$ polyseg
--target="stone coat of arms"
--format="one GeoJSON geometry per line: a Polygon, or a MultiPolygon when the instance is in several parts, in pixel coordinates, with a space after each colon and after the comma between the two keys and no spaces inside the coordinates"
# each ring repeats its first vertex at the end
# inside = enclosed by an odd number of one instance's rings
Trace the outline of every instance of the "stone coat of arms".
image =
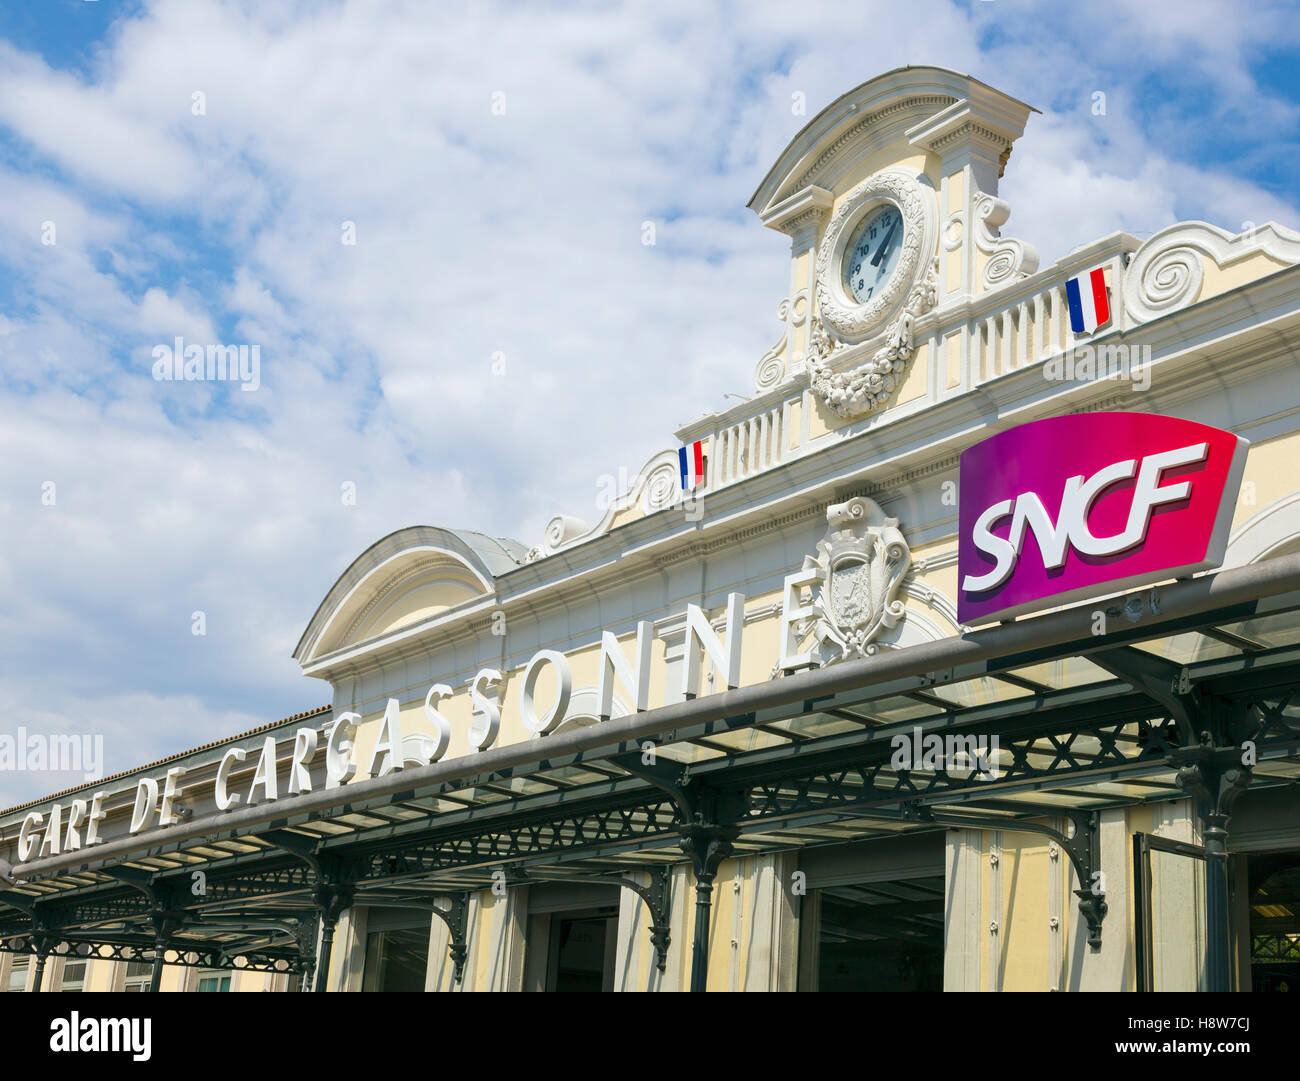
{"type": "Polygon", "coordinates": [[[872,655],[878,651],[877,637],[885,630],[896,626],[905,614],[905,603],[897,594],[911,563],[910,549],[898,527],[898,519],[887,517],[874,501],[859,497],[827,508],[828,529],[824,539],[817,544],[817,555],[805,557],[804,571],[816,571],[819,583],[812,605],[818,614],[804,622],[803,634],[812,633],[825,653],[829,646],[839,651],[829,661],[872,655]]]}

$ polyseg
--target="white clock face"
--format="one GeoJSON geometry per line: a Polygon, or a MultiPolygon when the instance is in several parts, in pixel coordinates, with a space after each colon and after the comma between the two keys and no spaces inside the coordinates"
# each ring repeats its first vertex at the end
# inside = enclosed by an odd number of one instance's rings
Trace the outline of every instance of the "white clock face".
{"type": "Polygon", "coordinates": [[[846,293],[859,303],[865,304],[880,294],[888,282],[900,258],[903,245],[904,226],[900,210],[892,204],[887,204],[868,214],[855,233],[846,251],[843,270],[846,293]]]}

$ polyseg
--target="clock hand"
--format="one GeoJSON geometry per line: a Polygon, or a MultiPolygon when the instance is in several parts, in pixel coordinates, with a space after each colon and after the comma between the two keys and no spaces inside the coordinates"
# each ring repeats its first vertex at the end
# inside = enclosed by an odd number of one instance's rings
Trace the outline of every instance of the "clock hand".
{"type": "Polygon", "coordinates": [[[875,255],[871,261],[871,266],[878,266],[892,242],[895,231],[901,219],[896,217],[892,224],[875,255]]]}

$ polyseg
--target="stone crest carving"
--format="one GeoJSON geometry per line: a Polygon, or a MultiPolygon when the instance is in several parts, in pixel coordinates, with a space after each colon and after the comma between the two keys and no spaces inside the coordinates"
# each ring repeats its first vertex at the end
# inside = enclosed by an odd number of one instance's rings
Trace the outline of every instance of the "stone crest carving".
{"type": "Polygon", "coordinates": [[[905,602],[898,596],[902,582],[911,567],[911,552],[895,518],[887,517],[874,501],[859,497],[827,508],[828,529],[814,556],[805,557],[803,570],[816,572],[818,583],[812,605],[816,613],[794,629],[802,637],[811,632],[823,652],[823,663],[875,654],[879,647],[876,640],[882,632],[897,625],[905,614],[905,602]]]}
{"type": "Polygon", "coordinates": [[[829,357],[845,346],[832,340],[821,320],[814,317],[810,331],[810,343],[806,365],[810,387],[821,400],[839,416],[849,418],[862,415],[880,406],[892,394],[915,351],[913,332],[915,320],[933,308],[937,300],[937,266],[933,261],[921,279],[914,284],[901,311],[890,327],[884,344],[863,364],[843,372],[833,371],[829,357]]]}

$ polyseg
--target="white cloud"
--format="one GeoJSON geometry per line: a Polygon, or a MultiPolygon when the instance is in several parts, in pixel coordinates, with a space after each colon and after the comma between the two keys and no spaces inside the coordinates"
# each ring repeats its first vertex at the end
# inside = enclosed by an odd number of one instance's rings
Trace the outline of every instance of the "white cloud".
{"type": "MultiPolygon", "coordinates": [[[[413,523],[472,528],[534,542],[557,510],[592,519],[599,476],[637,470],[684,422],[750,388],[754,364],[780,331],[774,312],[787,284],[787,245],[742,207],[789,137],[831,100],[894,63],[937,63],[967,71],[1043,107],[1012,157],[1003,193],[1013,203],[1009,232],[1038,244],[1046,262],[1113,228],[1153,231],[1180,215],[1295,222],[1293,200],[1153,143],[1142,65],[1122,61],[1115,44],[1148,34],[1152,65],[1189,63],[1233,111],[1260,100],[1251,52],[1285,29],[1273,9],[1234,9],[1226,23],[1169,5],[1164,22],[1133,8],[1110,9],[1090,52],[1003,0],[968,10],[936,0],[902,6],[819,3],[703,7],[686,2],[593,9],[476,6],[457,12],[414,3],[278,7],[167,0],[119,28],[85,80],[0,44],[0,122],[24,153],[0,170],[0,255],[15,301],[0,329],[0,503],[6,535],[0,570],[11,612],[0,623],[0,646],[31,682],[12,683],[10,697],[61,684],[74,658],[77,686],[45,697],[45,709],[79,717],[92,699],[158,701],[135,737],[141,761],[318,703],[328,688],[301,680],[287,654],[333,578],[375,538],[413,523]],[[148,347],[174,336],[259,344],[263,386],[257,393],[151,380],[148,347]],[[1112,108],[1101,125],[1086,110],[1092,88],[1106,86],[1112,108]],[[37,230],[46,217],[60,221],[58,248],[41,249],[37,230]],[[58,507],[40,505],[41,483],[58,482],[58,507]],[[207,613],[208,636],[190,635],[191,611],[207,613]],[[358,506],[341,504],[343,482],[357,484],[358,506]],[[656,222],[657,244],[641,245],[643,221],[656,222]],[[506,377],[492,376],[493,352],[505,353],[506,377]],[[355,223],[357,244],[341,244],[343,222],[355,223]],[[492,115],[493,93],[504,92],[505,116],[492,115]]],[[[1269,117],[1286,120],[1287,104],[1268,98],[1269,117]]]]}

